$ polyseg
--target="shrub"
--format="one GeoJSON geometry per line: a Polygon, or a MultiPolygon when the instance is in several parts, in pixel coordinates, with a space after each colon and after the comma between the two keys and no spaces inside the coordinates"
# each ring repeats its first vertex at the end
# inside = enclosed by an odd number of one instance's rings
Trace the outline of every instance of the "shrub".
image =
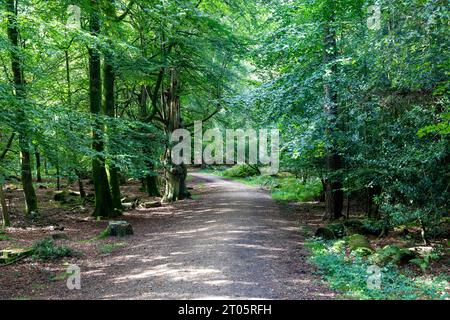
{"type": "Polygon", "coordinates": [[[56,246],[51,238],[46,238],[35,242],[32,247],[32,258],[39,259],[45,261],[52,260],[64,257],[70,257],[74,256],[74,252],[71,248],[63,246],[56,246]]]}
{"type": "Polygon", "coordinates": [[[223,172],[223,176],[227,177],[244,178],[254,176],[259,174],[259,170],[258,169],[247,164],[240,164],[232,167],[228,169],[223,172]]]}

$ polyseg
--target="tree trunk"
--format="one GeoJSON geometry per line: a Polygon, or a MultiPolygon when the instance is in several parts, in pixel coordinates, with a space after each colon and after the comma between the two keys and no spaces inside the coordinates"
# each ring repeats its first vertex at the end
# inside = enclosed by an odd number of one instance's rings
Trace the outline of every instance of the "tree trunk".
{"type": "Polygon", "coordinates": [[[367,215],[369,218],[378,220],[380,219],[379,208],[378,204],[375,203],[375,197],[379,196],[380,195],[382,190],[380,186],[372,186],[374,187],[367,188],[367,215]]]}
{"type": "MultiPolygon", "coordinates": [[[[104,66],[104,82],[104,110],[106,115],[113,118],[115,117],[115,76],[111,60],[111,57],[108,53],[105,57],[104,66]]],[[[109,182],[111,189],[112,204],[116,212],[118,213],[123,211],[121,200],[120,185],[118,175],[118,167],[113,163],[108,165],[108,174],[109,182]]]]}
{"type": "Polygon", "coordinates": [[[41,162],[40,153],[37,147],[36,148],[35,152],[36,166],[36,176],[37,182],[42,182],[41,171],[41,162]]]}
{"type": "Polygon", "coordinates": [[[160,196],[160,193],[157,180],[157,176],[147,174],[145,177],[145,188],[148,195],[152,197],[152,196],[156,197],[160,196]]]}
{"type": "Polygon", "coordinates": [[[48,175],[48,164],[47,159],[48,158],[44,157],[44,162],[43,160],[44,164],[44,172],[47,177],[48,175]]]}
{"type": "Polygon", "coordinates": [[[325,180],[325,193],[326,211],[325,218],[329,220],[339,219],[342,215],[344,195],[343,196],[341,177],[336,175],[336,172],[342,168],[341,158],[337,151],[336,141],[334,132],[337,127],[338,106],[337,102],[336,79],[337,66],[335,62],[337,57],[337,52],[336,35],[334,21],[334,0],[328,0],[324,9],[326,11],[325,15],[324,34],[324,63],[329,66],[330,74],[324,76],[324,89],[325,101],[324,110],[329,120],[326,132],[330,142],[331,147],[327,159],[328,176],[325,180]]]}
{"type": "Polygon", "coordinates": [[[180,194],[179,198],[182,199],[192,198],[191,197],[191,195],[187,188],[186,182],[187,174],[187,168],[185,164],[181,164],[183,165],[180,165],[182,171],[180,179],[180,194]]]}
{"type": "Polygon", "coordinates": [[[118,169],[114,165],[110,165],[108,169],[108,176],[111,189],[112,202],[115,210],[117,213],[123,211],[123,208],[121,200],[121,196],[119,178],[119,174],[118,169]]]}
{"type": "Polygon", "coordinates": [[[56,185],[58,192],[61,188],[60,177],[60,171],[59,160],[57,157],[56,164],[56,171],[57,181],[57,185],[56,185]]]}
{"type": "MultiPolygon", "coordinates": [[[[180,103],[178,93],[178,77],[176,69],[172,67],[171,71],[170,90],[164,94],[163,102],[165,111],[164,113],[165,119],[165,129],[166,137],[169,139],[173,131],[179,128],[181,124],[180,109],[180,103]]],[[[165,193],[162,200],[164,202],[171,202],[179,200],[180,196],[180,188],[181,178],[183,174],[183,171],[180,165],[175,165],[172,160],[171,154],[172,146],[170,142],[168,142],[166,147],[164,161],[164,177],[166,185],[165,186],[165,193]]]]}
{"type": "Polygon", "coordinates": [[[165,192],[163,197],[162,202],[173,202],[179,200],[180,188],[180,176],[181,172],[180,170],[180,166],[172,166],[168,169],[165,169],[165,176],[164,174],[165,182],[165,192]]]}
{"type": "Polygon", "coordinates": [[[85,193],[83,182],[81,177],[78,177],[78,183],[79,187],[80,197],[84,199],[85,197],[86,199],[86,191],[85,193]]]}
{"type": "Polygon", "coordinates": [[[10,218],[7,205],[6,206],[6,201],[3,189],[3,184],[0,184],[0,206],[2,211],[2,215],[3,227],[9,227],[10,225],[10,218]]]}
{"type": "MultiPolygon", "coordinates": [[[[19,141],[21,160],[21,179],[23,187],[26,204],[26,214],[29,215],[33,212],[37,213],[38,208],[36,196],[32,180],[31,161],[29,147],[30,144],[26,129],[27,125],[27,118],[24,110],[22,110],[18,116],[21,124],[18,130],[19,134],[19,141]]],[[[7,0],[6,5],[8,13],[7,25],[8,29],[8,37],[11,43],[11,48],[10,52],[15,93],[16,99],[23,102],[25,99],[25,81],[23,75],[23,68],[19,52],[19,47],[18,43],[19,33],[17,27],[17,10],[16,5],[18,1],[12,0],[7,0]]]]}
{"type": "MultiPolygon", "coordinates": [[[[112,203],[112,198],[105,166],[105,160],[102,154],[104,150],[103,137],[104,127],[98,116],[101,112],[102,97],[101,82],[101,67],[100,54],[96,46],[89,48],[89,74],[90,112],[96,116],[92,134],[93,138],[92,149],[100,154],[95,156],[92,161],[92,175],[94,184],[95,200],[95,205],[94,216],[110,217],[116,215],[112,203]]],[[[90,32],[94,37],[98,36],[100,29],[100,21],[98,3],[96,0],[91,0],[90,27],[90,32]]]]}
{"type": "MultiPolygon", "coordinates": [[[[144,177],[144,181],[143,185],[148,195],[158,197],[160,196],[160,192],[158,186],[157,179],[157,175],[147,174],[144,177]]],[[[141,87],[140,100],[139,98],[140,113],[141,121],[147,121],[148,115],[148,108],[147,108],[149,93],[147,92],[151,89],[146,86],[142,85],[141,87]]],[[[154,165],[150,160],[146,164],[150,171],[154,171],[154,165]]],[[[150,152],[149,148],[144,148],[144,152],[150,152]]],[[[152,106],[155,108],[157,106],[152,106]]]]}

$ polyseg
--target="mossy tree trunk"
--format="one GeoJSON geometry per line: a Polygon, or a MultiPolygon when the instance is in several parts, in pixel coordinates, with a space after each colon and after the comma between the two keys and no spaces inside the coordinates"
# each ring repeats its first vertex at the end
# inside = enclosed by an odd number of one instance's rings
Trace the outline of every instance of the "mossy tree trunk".
{"type": "MultiPolygon", "coordinates": [[[[92,175],[94,184],[95,200],[95,205],[94,216],[111,217],[117,214],[114,210],[110,188],[107,175],[104,155],[103,157],[104,147],[103,138],[104,126],[98,117],[96,117],[92,135],[93,135],[92,149],[99,154],[92,159],[92,175]]],[[[97,116],[101,113],[102,100],[101,69],[101,65],[100,54],[97,48],[94,46],[89,49],[89,77],[90,109],[91,113],[97,116]]],[[[99,36],[100,28],[99,5],[97,0],[91,0],[90,27],[91,34],[95,37],[99,36]]]]}
{"type": "Polygon", "coordinates": [[[168,141],[164,155],[164,168],[165,192],[162,201],[165,202],[173,202],[179,200],[180,196],[180,191],[181,179],[183,172],[180,165],[175,165],[172,160],[172,145],[170,141],[170,137],[174,130],[179,129],[181,124],[180,107],[180,101],[178,93],[178,85],[179,87],[177,70],[174,68],[170,68],[170,88],[163,96],[163,105],[165,125],[165,133],[168,141]]]}
{"type": "MultiPolygon", "coordinates": [[[[8,16],[7,22],[8,34],[8,38],[11,44],[10,52],[12,69],[15,94],[18,103],[24,105],[26,96],[25,87],[25,82],[22,63],[20,55],[20,50],[18,41],[19,37],[19,32],[17,28],[17,0],[7,0],[6,5],[8,16]]],[[[37,213],[38,207],[37,199],[33,184],[30,151],[30,142],[27,133],[27,119],[25,110],[23,108],[18,115],[20,126],[18,129],[19,135],[19,141],[21,165],[21,178],[26,204],[26,214],[29,215],[33,212],[37,213]]]]}

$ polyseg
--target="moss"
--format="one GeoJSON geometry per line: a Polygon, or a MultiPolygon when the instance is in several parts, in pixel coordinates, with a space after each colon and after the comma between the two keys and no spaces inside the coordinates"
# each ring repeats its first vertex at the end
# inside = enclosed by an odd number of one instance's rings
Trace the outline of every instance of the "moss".
{"type": "Polygon", "coordinates": [[[388,263],[399,265],[403,265],[407,263],[417,257],[417,253],[414,252],[408,249],[400,248],[396,246],[392,245],[388,245],[376,251],[376,253],[371,257],[371,261],[377,264],[382,265],[390,264],[388,263]]]}
{"type": "Polygon", "coordinates": [[[369,250],[374,251],[369,242],[367,238],[362,235],[357,234],[351,235],[353,236],[348,237],[348,242],[350,251],[354,251],[358,249],[365,249],[369,250]]]}

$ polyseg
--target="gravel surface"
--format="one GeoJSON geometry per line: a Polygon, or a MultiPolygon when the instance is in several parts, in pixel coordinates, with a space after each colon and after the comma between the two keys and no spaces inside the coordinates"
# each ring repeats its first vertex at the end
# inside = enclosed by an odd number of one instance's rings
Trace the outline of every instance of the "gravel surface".
{"type": "Polygon", "coordinates": [[[159,208],[134,210],[123,217],[134,225],[135,235],[122,239],[127,245],[118,248],[111,253],[79,261],[81,269],[81,290],[67,290],[64,280],[32,298],[51,299],[330,299],[335,298],[335,294],[321,285],[319,279],[314,273],[314,269],[307,261],[307,253],[297,220],[282,206],[273,201],[267,193],[255,188],[202,173],[192,173],[189,185],[193,188],[194,200],[186,200],[159,208]]]}

